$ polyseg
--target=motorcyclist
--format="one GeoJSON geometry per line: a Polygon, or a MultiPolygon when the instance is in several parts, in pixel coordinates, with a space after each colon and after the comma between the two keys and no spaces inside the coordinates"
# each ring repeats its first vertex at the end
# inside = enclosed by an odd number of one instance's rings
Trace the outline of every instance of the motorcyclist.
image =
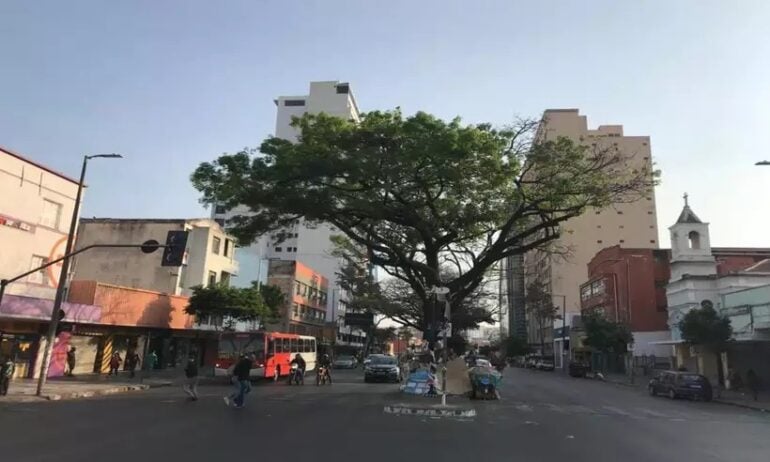
{"type": "Polygon", "coordinates": [[[304,379],[304,375],[306,370],[306,363],[304,359],[302,358],[301,354],[297,353],[290,363],[290,365],[295,365],[296,363],[297,368],[300,370],[302,379],[304,379]]]}
{"type": "Polygon", "coordinates": [[[324,353],[319,360],[319,365],[325,369],[325,373],[329,383],[332,384],[331,369],[332,362],[329,355],[324,353]]]}

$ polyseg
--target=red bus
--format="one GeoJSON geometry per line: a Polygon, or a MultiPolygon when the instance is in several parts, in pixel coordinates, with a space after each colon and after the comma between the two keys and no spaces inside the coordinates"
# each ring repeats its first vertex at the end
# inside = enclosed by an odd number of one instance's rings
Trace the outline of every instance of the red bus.
{"type": "Polygon", "coordinates": [[[229,376],[234,366],[241,354],[254,354],[256,359],[251,370],[251,376],[255,378],[273,378],[277,380],[279,376],[288,376],[290,369],[290,361],[297,353],[301,354],[307,365],[307,371],[315,370],[317,346],[315,337],[276,332],[246,332],[242,333],[224,333],[220,335],[219,342],[217,360],[215,364],[215,376],[229,376]]]}

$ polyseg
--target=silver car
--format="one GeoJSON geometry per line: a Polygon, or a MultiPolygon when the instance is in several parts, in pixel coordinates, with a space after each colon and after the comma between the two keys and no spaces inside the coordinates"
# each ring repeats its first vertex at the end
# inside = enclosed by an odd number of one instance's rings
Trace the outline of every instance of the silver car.
{"type": "Polygon", "coordinates": [[[357,367],[357,360],[352,356],[339,356],[332,362],[332,367],[336,369],[353,369],[357,367]]]}

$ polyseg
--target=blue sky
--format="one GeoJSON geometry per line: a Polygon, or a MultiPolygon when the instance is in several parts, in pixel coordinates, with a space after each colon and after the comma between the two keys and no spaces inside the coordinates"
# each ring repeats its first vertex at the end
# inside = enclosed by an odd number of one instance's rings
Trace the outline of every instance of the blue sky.
{"type": "Polygon", "coordinates": [[[75,177],[84,153],[120,152],[126,159],[93,161],[83,216],[142,217],[206,216],[188,179],[198,163],[247,146],[255,146],[275,128],[274,96],[305,93],[309,80],[349,80],[362,111],[400,106],[407,112],[424,110],[446,118],[458,115],[467,121],[505,124],[517,116],[538,117],[545,108],[576,107],[589,117],[589,125],[623,124],[628,135],[650,135],[653,155],[664,176],[656,194],[663,244],[668,242],[666,227],[677,217],[685,190],[695,211],[710,224],[714,245],[770,246],[770,204],[767,200],[770,167],[753,167],[755,161],[770,157],[767,140],[770,124],[770,1],[455,1],[174,1],[45,1],[5,0],[0,5],[0,144],[75,177]]]}

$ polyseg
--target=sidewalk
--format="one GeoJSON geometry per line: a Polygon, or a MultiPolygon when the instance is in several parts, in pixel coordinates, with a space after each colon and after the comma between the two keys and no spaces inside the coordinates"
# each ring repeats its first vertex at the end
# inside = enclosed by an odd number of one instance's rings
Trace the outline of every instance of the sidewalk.
{"type": "MultiPolygon", "coordinates": [[[[756,410],[763,412],[770,412],[770,393],[766,390],[760,393],[757,401],[753,400],[752,396],[748,393],[729,390],[721,390],[718,397],[715,389],[713,401],[718,403],[741,407],[756,410]]],[[[633,385],[630,383],[627,375],[619,374],[605,374],[605,381],[614,384],[645,389],[651,377],[639,376],[635,376],[633,385]]]]}
{"type": "MultiPolygon", "coordinates": [[[[0,397],[0,402],[29,402],[43,400],[52,400],[73,399],[126,392],[166,386],[170,386],[173,382],[173,375],[159,370],[159,374],[154,373],[141,381],[138,373],[136,378],[131,379],[127,373],[110,377],[98,374],[85,374],[73,377],[62,377],[50,378],[47,382],[40,397],[36,396],[37,379],[14,379],[10,385],[8,395],[0,397]]],[[[174,375],[179,375],[179,371],[174,371],[174,375]]]]}

